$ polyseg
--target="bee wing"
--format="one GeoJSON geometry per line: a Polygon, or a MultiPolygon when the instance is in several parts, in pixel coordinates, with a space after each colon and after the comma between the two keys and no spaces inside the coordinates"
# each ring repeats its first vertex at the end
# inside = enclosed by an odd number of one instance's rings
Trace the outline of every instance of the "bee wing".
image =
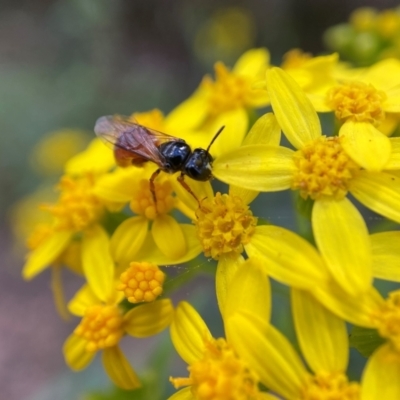
{"type": "Polygon", "coordinates": [[[96,122],[94,130],[96,134],[100,138],[113,149],[117,147],[129,152],[134,156],[140,156],[147,160],[157,163],[161,168],[163,164],[162,156],[158,148],[160,144],[168,141],[181,140],[153,130],[131,121],[124,117],[120,116],[104,116],[99,118],[96,122]]]}

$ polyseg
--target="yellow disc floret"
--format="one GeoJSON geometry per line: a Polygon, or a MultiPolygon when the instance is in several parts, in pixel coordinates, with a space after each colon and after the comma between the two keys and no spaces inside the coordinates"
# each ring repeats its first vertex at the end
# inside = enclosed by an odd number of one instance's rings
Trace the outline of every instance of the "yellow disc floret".
{"type": "Polygon", "coordinates": [[[75,334],[83,338],[87,341],[86,347],[86,351],[90,352],[94,352],[98,350],[117,345],[124,333],[123,324],[123,317],[119,308],[115,305],[105,305],[98,304],[88,307],[81,322],[74,331],[75,334]]]}
{"type": "Polygon", "coordinates": [[[190,374],[189,378],[170,378],[170,380],[176,388],[191,385],[191,391],[195,400],[253,400],[257,398],[259,393],[257,376],[246,365],[243,360],[239,359],[229,344],[223,339],[212,339],[206,342],[203,358],[195,362],[188,367],[190,374]]]}
{"type": "Polygon", "coordinates": [[[334,111],[337,118],[342,121],[350,120],[360,122],[366,122],[378,125],[385,117],[385,113],[382,107],[382,104],[386,98],[386,94],[383,92],[378,90],[371,85],[361,82],[350,82],[348,83],[339,85],[334,87],[328,92],[327,99],[327,103],[334,111]]]}
{"type": "Polygon", "coordinates": [[[217,193],[213,199],[207,199],[203,200],[201,206],[196,212],[197,220],[194,222],[197,228],[198,236],[201,242],[205,255],[217,259],[222,255],[233,253],[243,253],[243,245],[249,243],[251,237],[255,230],[257,219],[243,202],[240,197],[226,194],[217,193]]]}
{"type": "Polygon", "coordinates": [[[150,187],[150,182],[143,178],[139,183],[134,198],[131,200],[130,207],[134,213],[145,216],[148,219],[154,220],[158,215],[170,212],[175,205],[175,199],[172,194],[172,186],[169,181],[159,182],[155,182],[155,188],[156,204],[155,202],[150,187]]]}
{"type": "Polygon", "coordinates": [[[161,271],[157,265],[145,262],[131,262],[129,268],[120,275],[120,282],[116,289],[123,291],[129,302],[133,303],[154,301],[159,296],[160,296],[163,290],[163,285],[165,278],[165,274],[161,271]]]}
{"type": "Polygon", "coordinates": [[[326,137],[322,136],[295,153],[294,161],[297,167],[297,171],[294,175],[291,188],[294,190],[300,190],[300,195],[305,199],[309,197],[314,200],[323,197],[332,197],[339,200],[346,195],[350,181],[355,177],[360,168],[344,151],[340,143],[340,137],[326,137]]]}
{"type": "Polygon", "coordinates": [[[209,92],[208,99],[208,107],[211,115],[217,115],[224,112],[238,108],[246,107],[251,100],[251,83],[243,77],[229,71],[227,67],[222,62],[215,63],[215,74],[216,78],[214,82],[210,77],[206,77],[203,79],[202,86],[209,92]]]}
{"type": "Polygon", "coordinates": [[[383,308],[373,316],[373,320],[374,320],[378,329],[380,336],[389,339],[399,353],[400,353],[400,290],[396,290],[398,291],[391,292],[383,308]]]}
{"type": "Polygon", "coordinates": [[[360,400],[360,387],[358,383],[348,381],[347,377],[342,373],[337,373],[321,372],[313,376],[310,376],[308,384],[303,390],[302,396],[299,398],[302,400],[334,400],[338,399],[343,400],[360,400]]]}
{"type": "Polygon", "coordinates": [[[71,230],[80,231],[99,221],[104,211],[104,207],[101,201],[93,194],[93,190],[95,182],[93,175],[88,174],[78,178],[73,178],[69,176],[62,177],[58,187],[61,192],[58,202],[54,205],[46,205],[42,207],[47,210],[55,216],[56,220],[55,229],[60,230],[71,230]]]}

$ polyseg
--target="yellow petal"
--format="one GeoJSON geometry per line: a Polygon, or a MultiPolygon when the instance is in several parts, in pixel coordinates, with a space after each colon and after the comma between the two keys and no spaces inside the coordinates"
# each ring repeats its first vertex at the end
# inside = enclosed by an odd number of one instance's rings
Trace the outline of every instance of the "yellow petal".
{"type": "Polygon", "coordinates": [[[363,373],[361,381],[361,396],[362,400],[374,400],[379,399],[392,400],[396,400],[400,399],[400,357],[398,352],[392,348],[390,344],[387,343],[378,348],[369,359],[363,373]]]}
{"type": "Polygon", "coordinates": [[[204,341],[210,339],[212,336],[205,323],[201,317],[193,307],[188,302],[180,302],[176,308],[174,318],[170,329],[171,339],[176,350],[183,360],[189,365],[202,358],[204,351],[204,341]]]}
{"type": "Polygon", "coordinates": [[[349,156],[358,164],[362,167],[370,171],[379,171],[383,169],[388,162],[391,154],[391,144],[389,138],[384,135],[371,124],[364,122],[359,122],[347,121],[341,128],[339,132],[341,139],[341,144],[349,156]]]}
{"type": "Polygon", "coordinates": [[[388,58],[383,60],[376,63],[366,70],[360,77],[363,81],[368,82],[372,84],[376,87],[382,90],[383,89],[388,90],[388,89],[398,85],[400,82],[400,61],[394,58],[388,58]]]}
{"type": "Polygon", "coordinates": [[[63,348],[63,353],[67,364],[71,369],[75,371],[79,371],[87,367],[94,357],[96,353],[94,352],[87,352],[86,349],[87,341],[84,339],[74,334],[71,334],[64,343],[63,348]]]}
{"type": "Polygon", "coordinates": [[[177,259],[184,256],[187,250],[186,241],[180,225],[174,218],[168,215],[163,215],[157,217],[153,222],[152,228],[151,230],[153,238],[157,246],[168,258],[177,259]]]}
{"type": "Polygon", "coordinates": [[[210,149],[210,152],[213,158],[217,158],[226,153],[232,150],[239,148],[247,131],[248,123],[248,116],[246,110],[241,107],[231,111],[225,112],[217,117],[217,118],[210,129],[213,135],[224,125],[224,129],[212,145],[210,149]]]}
{"type": "Polygon", "coordinates": [[[269,280],[265,271],[268,267],[263,265],[261,260],[254,258],[250,258],[240,265],[234,275],[231,279],[227,288],[226,304],[223,314],[224,319],[228,318],[236,312],[240,310],[246,310],[250,313],[258,316],[264,320],[269,322],[271,310],[271,293],[269,280]]]}
{"type": "Polygon", "coordinates": [[[239,255],[238,257],[232,258],[227,256],[223,256],[219,259],[217,267],[215,280],[216,288],[216,293],[219,309],[222,316],[224,316],[226,302],[227,292],[230,286],[232,280],[238,270],[240,266],[244,261],[243,257],[239,255]]]}
{"type": "MultiPolygon", "coordinates": [[[[186,176],[184,177],[186,183],[199,201],[205,198],[213,198],[213,190],[210,181],[204,182],[196,181],[186,176]]],[[[192,212],[198,208],[198,202],[191,193],[190,193],[180,184],[178,180],[174,177],[170,179],[174,191],[178,197],[179,201],[183,202],[186,207],[190,210],[192,210],[192,212]]],[[[190,218],[190,215],[184,210],[186,209],[178,208],[186,215],[190,218]]],[[[179,208],[179,202],[176,207],[179,208]]]]}
{"type": "Polygon", "coordinates": [[[99,299],[88,284],[85,284],[79,289],[71,300],[68,304],[68,308],[71,313],[78,316],[84,316],[86,309],[90,306],[99,302],[99,299]]]}
{"type": "Polygon", "coordinates": [[[370,236],[372,249],[373,269],[373,275],[377,278],[400,282],[400,254],[399,250],[400,244],[400,231],[393,231],[391,232],[385,232],[374,234],[370,236]]]}
{"type": "Polygon", "coordinates": [[[187,250],[181,257],[172,259],[160,251],[155,244],[151,234],[147,237],[141,251],[137,254],[136,259],[139,261],[145,261],[152,262],[158,265],[163,265],[167,266],[172,265],[181,264],[191,260],[198,256],[202,251],[202,247],[197,236],[197,230],[193,225],[185,224],[180,224],[187,246],[187,250]]]}
{"type": "Polygon", "coordinates": [[[232,71],[239,75],[244,76],[251,78],[255,78],[263,74],[266,68],[269,64],[270,55],[267,49],[263,48],[256,49],[252,49],[245,52],[237,61],[232,71]]]}
{"type": "Polygon", "coordinates": [[[102,199],[111,203],[121,203],[123,204],[129,202],[132,198],[136,182],[144,172],[139,168],[131,167],[129,168],[119,168],[112,172],[101,177],[96,184],[93,192],[97,196],[102,199]]]}
{"type": "Polygon", "coordinates": [[[306,144],[318,138],[321,134],[321,126],[316,112],[312,104],[305,94],[295,81],[285,72],[278,68],[273,68],[267,71],[267,85],[272,107],[279,124],[289,141],[296,149],[300,149],[306,144]]]}
{"type": "Polygon", "coordinates": [[[260,191],[256,191],[248,189],[247,189],[233,185],[229,185],[229,195],[234,196],[240,197],[243,203],[247,205],[251,203],[258,195],[260,191]]]}
{"type": "Polygon", "coordinates": [[[267,113],[262,116],[256,120],[243,142],[242,145],[263,144],[279,146],[281,137],[281,130],[279,125],[274,114],[272,113],[267,113]]]}
{"type": "Polygon", "coordinates": [[[125,329],[128,334],[132,336],[142,338],[151,336],[157,334],[169,326],[172,320],[174,311],[172,303],[170,299],[162,299],[135,307],[124,315],[125,329]]]}
{"type": "Polygon", "coordinates": [[[387,218],[400,223],[400,178],[396,176],[381,172],[374,172],[361,171],[356,178],[352,180],[350,190],[351,194],[359,201],[367,207],[379,214],[387,218]]]}
{"type": "Polygon", "coordinates": [[[127,219],[120,224],[113,234],[110,241],[110,250],[115,262],[121,265],[127,265],[129,262],[134,261],[145,240],[148,233],[148,221],[143,216],[139,216],[133,217],[127,219]]]}
{"type": "Polygon", "coordinates": [[[53,266],[51,269],[51,288],[53,295],[54,301],[57,311],[61,317],[65,320],[69,320],[71,315],[68,311],[63,288],[61,276],[61,266],[53,266]]]}
{"type": "Polygon", "coordinates": [[[22,271],[22,275],[24,279],[29,280],[34,277],[55,261],[57,258],[68,245],[71,239],[73,232],[69,231],[62,231],[58,232],[55,232],[40,244],[40,246],[30,253],[22,271]]]}
{"type": "Polygon", "coordinates": [[[400,85],[398,85],[386,91],[387,99],[383,102],[382,107],[385,112],[392,113],[396,113],[400,112],[400,85]]]}
{"type": "Polygon", "coordinates": [[[349,349],[348,336],[345,322],[341,319],[333,314],[324,307],[309,293],[292,288],[291,295],[291,299],[292,311],[296,330],[296,334],[302,353],[311,369],[316,373],[320,371],[344,372],[346,370],[349,356],[349,349]]]}
{"type": "Polygon", "coordinates": [[[72,175],[81,175],[89,172],[97,174],[105,173],[113,167],[115,163],[113,152],[98,138],[94,138],[85,151],[82,152],[71,158],[65,165],[65,173],[72,175]]]}
{"type": "Polygon", "coordinates": [[[114,347],[107,348],[103,350],[102,359],[104,368],[110,378],[117,387],[127,390],[132,390],[141,387],[140,381],[138,377],[126,358],[118,346],[112,346],[114,347]]]}
{"type": "Polygon", "coordinates": [[[166,400],[196,400],[193,395],[191,389],[191,387],[187,387],[185,388],[184,388],[175,393],[166,400]]]}
{"type": "Polygon", "coordinates": [[[109,238],[105,230],[99,224],[85,231],[82,240],[82,264],[85,276],[92,290],[99,299],[106,301],[110,298],[113,290],[114,264],[109,251],[109,238]]]}
{"type": "Polygon", "coordinates": [[[284,397],[290,399],[295,399],[300,398],[301,391],[306,382],[307,372],[299,357],[289,342],[280,332],[270,325],[264,320],[245,311],[240,311],[227,319],[226,323],[231,334],[231,344],[240,356],[248,363],[249,367],[257,373],[261,382],[271,390],[284,397]]]}
{"type": "Polygon", "coordinates": [[[385,170],[400,170],[400,137],[392,137],[394,138],[390,138],[392,149],[391,155],[388,162],[385,166],[385,170]]]}
{"type": "Polygon", "coordinates": [[[362,327],[371,328],[375,328],[375,322],[371,320],[371,315],[381,309],[384,305],[384,300],[376,290],[372,286],[367,292],[354,296],[347,293],[332,279],[330,281],[317,285],[312,289],[311,294],[326,307],[335,314],[346,321],[362,327]]]}
{"type": "Polygon", "coordinates": [[[349,293],[355,295],[368,289],[372,282],[372,259],[370,243],[367,227],[363,218],[355,206],[348,199],[344,198],[341,200],[317,200],[314,204],[312,212],[312,223],[315,239],[318,247],[323,257],[335,280],[349,293]]]}
{"type": "Polygon", "coordinates": [[[257,226],[250,243],[245,246],[246,252],[249,257],[258,257],[262,260],[265,260],[265,269],[267,274],[273,278],[287,285],[299,288],[310,289],[322,282],[327,280],[329,276],[328,271],[322,259],[314,247],[305,240],[291,231],[275,226],[270,225],[268,226],[257,226]]]}
{"type": "Polygon", "coordinates": [[[294,152],[292,150],[282,147],[266,145],[252,145],[250,146],[244,146],[220,157],[213,163],[213,175],[218,179],[226,183],[252,190],[259,191],[276,191],[288,189],[291,184],[293,175],[296,169],[293,159],[294,152]]]}
{"type": "Polygon", "coordinates": [[[198,89],[187,99],[181,103],[173,110],[169,113],[165,120],[166,130],[168,132],[174,133],[178,130],[191,130],[197,128],[206,118],[208,111],[207,93],[205,93],[202,89],[198,89]]]}

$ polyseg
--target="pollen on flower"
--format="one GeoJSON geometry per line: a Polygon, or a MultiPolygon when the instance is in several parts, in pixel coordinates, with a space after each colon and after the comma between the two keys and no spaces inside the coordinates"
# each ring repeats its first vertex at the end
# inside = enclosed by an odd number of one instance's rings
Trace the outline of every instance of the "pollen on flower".
{"type": "Polygon", "coordinates": [[[377,327],[380,336],[385,338],[389,340],[400,354],[400,290],[398,290],[390,293],[383,308],[375,313],[372,317],[377,327]]]}
{"type": "Polygon", "coordinates": [[[130,203],[130,207],[134,213],[145,216],[146,218],[151,220],[155,219],[157,215],[169,213],[175,206],[175,199],[172,193],[172,186],[169,181],[159,182],[155,182],[155,186],[156,204],[154,201],[150,188],[150,182],[143,178],[139,183],[135,196],[130,203]]]}
{"type": "Polygon", "coordinates": [[[117,290],[123,291],[129,302],[133,303],[154,301],[159,296],[160,296],[163,290],[163,285],[165,278],[165,274],[161,271],[157,265],[146,262],[131,262],[129,268],[121,274],[119,286],[117,286],[117,290]]]}
{"type": "Polygon", "coordinates": [[[53,205],[45,205],[41,207],[55,216],[56,220],[55,229],[60,230],[72,230],[79,231],[84,229],[94,223],[98,222],[104,211],[104,204],[93,194],[93,190],[95,182],[93,175],[89,174],[78,178],[73,178],[69,176],[63,176],[58,186],[61,193],[58,202],[53,205]]]}
{"type": "Polygon", "coordinates": [[[223,112],[247,106],[251,93],[251,85],[249,81],[242,77],[229,71],[227,67],[222,62],[215,63],[215,72],[216,80],[214,81],[209,77],[205,77],[202,82],[202,86],[209,91],[208,104],[209,102],[209,111],[211,115],[217,115],[223,112]]]}
{"type": "Polygon", "coordinates": [[[207,199],[203,200],[201,206],[196,212],[197,220],[194,222],[197,228],[198,236],[202,245],[205,255],[217,259],[222,255],[233,253],[243,253],[243,245],[248,243],[255,230],[257,219],[243,202],[240,197],[226,194],[217,193],[213,199],[207,199]]]}
{"type": "Polygon", "coordinates": [[[360,400],[360,387],[358,383],[354,382],[349,382],[346,376],[342,373],[337,373],[321,372],[313,376],[310,376],[306,386],[303,389],[301,399],[304,400],[325,400],[330,399],[353,400],[360,400]]]}
{"type": "Polygon", "coordinates": [[[102,305],[98,304],[92,306],[87,309],[83,318],[80,323],[74,331],[75,334],[87,340],[86,349],[87,352],[94,352],[108,347],[112,347],[116,345],[124,334],[123,323],[123,317],[121,312],[117,306],[113,305],[102,305]]]}
{"type": "Polygon", "coordinates": [[[382,107],[382,104],[386,98],[386,94],[385,93],[374,88],[371,84],[355,81],[333,87],[327,94],[327,103],[334,111],[337,118],[342,121],[349,120],[360,122],[368,122],[377,125],[385,119],[385,113],[382,107]]]}
{"type": "Polygon", "coordinates": [[[218,339],[211,339],[205,343],[205,350],[202,359],[196,361],[188,367],[190,375],[188,378],[169,378],[175,388],[191,385],[192,396],[198,400],[248,400],[257,398],[259,394],[258,383],[258,379],[255,373],[248,368],[244,361],[237,357],[233,349],[223,338],[218,339]]]}
{"type": "Polygon", "coordinates": [[[305,199],[309,197],[315,200],[322,197],[332,197],[336,199],[341,199],[346,195],[350,181],[355,177],[360,168],[344,151],[340,143],[340,137],[326,137],[322,136],[295,153],[294,157],[294,161],[297,167],[297,171],[294,175],[291,188],[300,191],[300,195],[305,199]]]}

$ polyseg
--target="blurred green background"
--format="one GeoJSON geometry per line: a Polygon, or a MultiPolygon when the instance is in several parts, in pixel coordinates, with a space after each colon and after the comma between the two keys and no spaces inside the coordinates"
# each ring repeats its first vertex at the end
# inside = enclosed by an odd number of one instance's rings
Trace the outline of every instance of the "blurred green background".
{"type": "MultiPolygon", "coordinates": [[[[244,50],[255,47],[266,47],[270,50],[273,63],[279,64],[283,54],[294,46],[315,54],[323,53],[322,33],[330,26],[346,21],[351,11],[360,6],[371,6],[381,9],[398,6],[398,1],[316,0],[240,0],[234,1],[212,0],[66,0],[9,1],[1,0],[0,5],[0,231],[1,266],[0,271],[0,375],[1,399],[20,400],[74,399],[87,390],[100,387],[107,388],[109,384],[98,361],[82,374],[76,375],[65,367],[61,351],[62,344],[77,322],[66,323],[60,320],[53,306],[48,273],[42,274],[31,283],[26,283],[19,277],[25,251],[14,245],[10,224],[13,205],[21,198],[33,191],[44,181],[55,184],[58,174],[52,175],[46,168],[46,164],[63,157],[65,148],[58,147],[53,154],[34,152],[35,144],[52,132],[62,129],[76,129],[84,132],[84,141],[91,139],[94,122],[101,115],[117,113],[126,114],[158,108],[167,113],[194,91],[204,74],[211,73],[214,62],[220,60],[231,66],[244,50]]],[[[150,350],[160,339],[152,339],[137,345],[128,343],[127,351],[134,366],[142,372],[150,350]]],[[[214,296],[211,278],[201,278],[181,296],[192,297],[199,304],[205,304],[204,298],[214,296]]],[[[73,277],[66,277],[67,294],[73,294],[79,284],[73,277]]],[[[183,374],[182,364],[169,374],[183,374]]],[[[205,317],[211,322],[218,317],[215,313],[205,317]]],[[[168,335],[164,334],[160,340],[168,341],[168,335]]]]}

